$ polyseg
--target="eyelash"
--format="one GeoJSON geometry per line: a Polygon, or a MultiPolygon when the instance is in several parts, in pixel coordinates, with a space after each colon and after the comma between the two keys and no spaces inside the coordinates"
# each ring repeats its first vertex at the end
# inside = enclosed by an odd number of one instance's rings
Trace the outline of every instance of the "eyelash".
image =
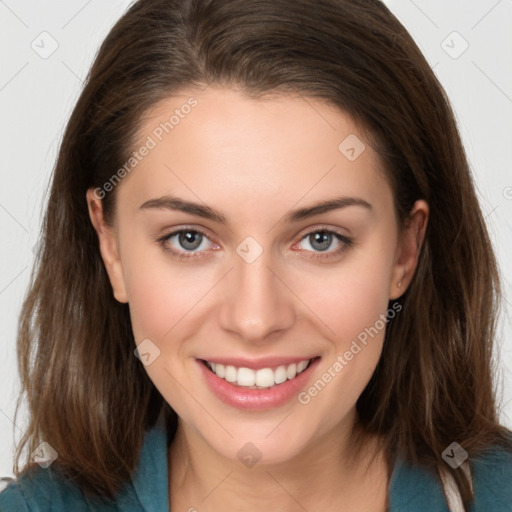
{"type": "Polygon", "coordinates": [[[185,227],[178,230],[176,230],[157,239],[157,241],[162,247],[165,251],[170,253],[174,257],[182,261],[186,261],[195,260],[202,257],[201,255],[201,251],[197,252],[178,251],[170,247],[167,243],[169,239],[181,233],[191,232],[201,234],[203,237],[208,238],[205,232],[199,229],[195,228],[194,229],[185,227]]]}
{"type": "MultiPolygon", "coordinates": [[[[185,227],[178,230],[173,231],[158,238],[157,241],[160,244],[164,251],[168,252],[174,257],[182,261],[192,261],[202,257],[201,253],[205,251],[194,252],[186,251],[179,251],[172,248],[167,243],[171,238],[179,234],[188,232],[200,234],[209,240],[207,234],[200,229],[196,228],[189,228],[185,227]]],[[[342,245],[336,250],[328,252],[315,252],[311,259],[331,259],[342,254],[352,246],[354,242],[351,238],[327,227],[322,226],[305,234],[297,243],[301,242],[310,236],[319,233],[324,233],[333,235],[342,245]]]]}

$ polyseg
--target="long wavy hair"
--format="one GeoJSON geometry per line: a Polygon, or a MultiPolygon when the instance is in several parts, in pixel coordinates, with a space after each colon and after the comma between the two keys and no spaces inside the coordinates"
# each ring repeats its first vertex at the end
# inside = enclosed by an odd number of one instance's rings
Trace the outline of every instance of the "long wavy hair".
{"type": "MultiPolygon", "coordinates": [[[[453,113],[443,88],[410,35],[384,4],[377,0],[141,0],[132,4],[101,45],[66,128],[53,174],[43,225],[40,248],[20,318],[18,340],[19,371],[30,414],[28,429],[19,444],[15,470],[18,477],[32,467],[21,451],[30,453],[44,439],[60,454],[55,465],[87,492],[102,498],[112,498],[135,469],[145,432],[166,408],[171,437],[176,427],[176,414],[164,401],[133,352],[135,346],[127,304],[116,302],[99,251],[98,240],[88,214],[86,190],[104,185],[132,154],[143,115],[160,101],[187,88],[214,83],[239,88],[255,99],[277,91],[325,100],[348,114],[368,132],[392,186],[396,210],[403,227],[416,199],[425,199],[430,207],[429,221],[415,277],[400,300],[403,310],[387,327],[382,356],[372,378],[357,402],[358,417],[366,432],[382,435],[390,468],[398,454],[429,469],[448,468],[440,454],[455,439],[473,457],[491,444],[505,446],[507,431],[498,422],[491,362],[500,294],[497,266],[453,113]]],[[[462,471],[451,471],[467,508],[473,497],[469,482],[462,471]]],[[[113,220],[116,188],[102,199],[107,220],[113,220]]]]}

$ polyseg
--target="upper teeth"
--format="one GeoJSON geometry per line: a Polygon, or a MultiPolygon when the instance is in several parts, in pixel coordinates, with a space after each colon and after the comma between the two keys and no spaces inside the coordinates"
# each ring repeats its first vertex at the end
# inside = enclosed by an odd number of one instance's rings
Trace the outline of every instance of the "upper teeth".
{"type": "Polygon", "coordinates": [[[245,367],[238,368],[234,366],[217,363],[207,362],[208,366],[218,377],[222,378],[228,382],[234,383],[240,386],[247,387],[268,388],[294,378],[306,368],[311,360],[304,360],[297,363],[293,363],[287,366],[281,365],[274,369],[269,367],[257,370],[253,370],[245,367]]]}

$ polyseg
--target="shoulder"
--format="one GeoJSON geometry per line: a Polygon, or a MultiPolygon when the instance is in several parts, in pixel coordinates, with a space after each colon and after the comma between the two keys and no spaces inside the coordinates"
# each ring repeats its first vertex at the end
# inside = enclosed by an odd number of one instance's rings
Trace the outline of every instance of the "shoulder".
{"type": "Polygon", "coordinates": [[[28,512],[32,510],[28,505],[27,501],[17,483],[11,483],[5,490],[0,493],[0,511],[5,512],[17,511],[18,512],[28,512]]]}
{"type": "MultiPolygon", "coordinates": [[[[512,510],[512,449],[496,448],[490,448],[471,458],[470,462],[475,501],[473,511],[499,512],[512,510]]],[[[391,479],[389,493],[391,512],[407,510],[409,511],[436,512],[449,510],[446,502],[440,477],[437,472],[408,462],[403,459],[398,458],[391,479]]]]}
{"type": "Polygon", "coordinates": [[[100,501],[86,496],[74,482],[62,475],[56,463],[45,469],[36,464],[0,493],[0,512],[106,512],[142,512],[146,510],[168,510],[167,433],[163,418],[147,432],[140,454],[138,465],[130,479],[123,486],[113,501],[100,501]]]}
{"type": "Polygon", "coordinates": [[[512,448],[507,450],[503,448],[491,448],[472,459],[471,463],[473,474],[473,482],[476,510],[484,510],[491,512],[505,510],[512,510],[512,448]]]}
{"type": "Polygon", "coordinates": [[[391,477],[388,495],[390,512],[449,512],[445,499],[440,479],[435,471],[413,463],[401,457],[397,457],[391,477]]]}
{"type": "Polygon", "coordinates": [[[57,472],[51,469],[33,468],[21,475],[19,479],[9,484],[7,488],[0,494],[0,508],[1,512],[21,511],[25,512],[34,511],[43,512],[47,511],[72,510],[80,511],[88,509],[81,506],[83,499],[79,490],[59,476],[57,472]]]}
{"type": "Polygon", "coordinates": [[[85,512],[108,512],[122,510],[131,511],[140,510],[134,503],[130,503],[130,496],[125,493],[115,502],[98,502],[87,498],[76,485],[62,477],[59,472],[52,469],[44,469],[37,467],[21,475],[18,480],[10,483],[4,491],[0,493],[0,512],[58,512],[62,511],[85,512]]]}

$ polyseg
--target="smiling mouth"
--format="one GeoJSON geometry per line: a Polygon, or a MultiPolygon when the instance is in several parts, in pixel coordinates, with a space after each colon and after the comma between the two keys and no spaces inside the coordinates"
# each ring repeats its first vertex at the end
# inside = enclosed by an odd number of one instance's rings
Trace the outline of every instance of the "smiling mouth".
{"type": "Polygon", "coordinates": [[[230,365],[225,365],[204,360],[202,362],[208,369],[218,377],[234,385],[248,389],[271,389],[289,380],[293,380],[310,366],[313,361],[319,359],[319,356],[311,359],[306,359],[299,362],[286,365],[280,365],[276,367],[269,367],[256,370],[244,367],[238,367],[230,365]]]}

